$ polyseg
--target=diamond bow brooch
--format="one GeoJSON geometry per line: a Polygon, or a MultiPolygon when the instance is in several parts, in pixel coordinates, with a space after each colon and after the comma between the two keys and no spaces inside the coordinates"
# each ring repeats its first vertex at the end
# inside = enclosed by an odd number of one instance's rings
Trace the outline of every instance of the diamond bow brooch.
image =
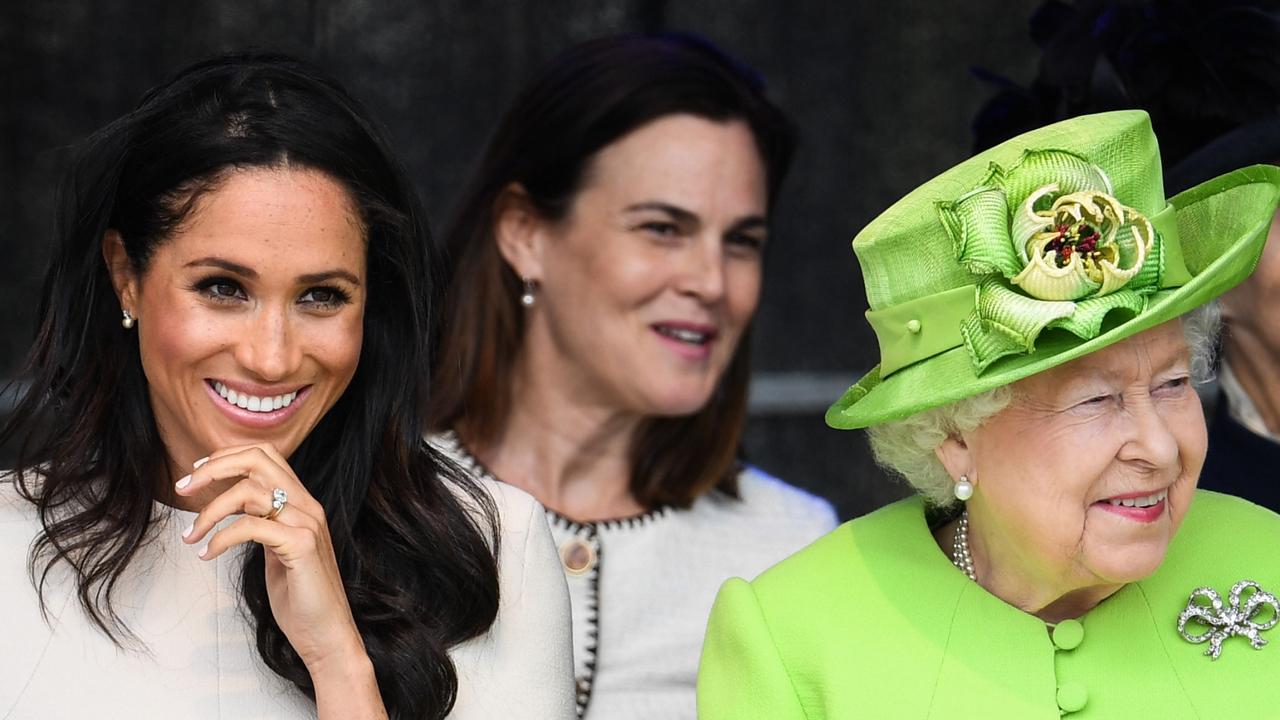
{"type": "Polygon", "coordinates": [[[1177,630],[1184,639],[1193,644],[1210,643],[1204,654],[1215,660],[1221,655],[1223,642],[1233,636],[1247,637],[1254,649],[1260,649],[1269,643],[1259,635],[1280,623],[1280,606],[1275,595],[1262,590],[1258,584],[1249,580],[1241,580],[1232,587],[1226,604],[1214,589],[1207,587],[1198,588],[1191,593],[1186,608],[1179,614],[1177,630]],[[1192,622],[1204,628],[1203,632],[1196,634],[1188,631],[1187,625],[1192,622]]]}

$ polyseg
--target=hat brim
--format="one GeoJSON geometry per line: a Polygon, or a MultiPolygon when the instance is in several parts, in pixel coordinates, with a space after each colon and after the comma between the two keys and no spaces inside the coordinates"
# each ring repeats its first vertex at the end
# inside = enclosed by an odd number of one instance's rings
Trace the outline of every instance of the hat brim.
{"type": "Polygon", "coordinates": [[[901,369],[882,381],[878,366],[853,385],[826,411],[826,423],[836,429],[855,429],[897,420],[1001,387],[1088,354],[1180,316],[1208,302],[1242,282],[1254,269],[1264,246],[1280,196],[1280,167],[1259,165],[1232,172],[1203,183],[1172,198],[1185,260],[1193,278],[1181,287],[1156,293],[1144,311],[1136,315],[1120,308],[1107,317],[1099,336],[1085,341],[1063,330],[1049,330],[1040,335],[1033,353],[1000,359],[978,375],[966,347],[960,346],[901,369]]]}

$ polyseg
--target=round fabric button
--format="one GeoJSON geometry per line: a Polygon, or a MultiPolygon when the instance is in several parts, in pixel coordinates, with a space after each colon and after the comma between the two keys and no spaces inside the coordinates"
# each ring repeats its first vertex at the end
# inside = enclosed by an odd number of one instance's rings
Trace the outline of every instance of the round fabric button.
{"type": "Polygon", "coordinates": [[[906,326],[908,331],[913,334],[917,334],[920,333],[922,328],[921,323],[918,319],[912,319],[907,322],[906,326]]]}
{"type": "Polygon", "coordinates": [[[1063,650],[1072,650],[1080,645],[1084,637],[1084,629],[1082,623],[1074,619],[1060,621],[1053,630],[1051,636],[1052,641],[1057,648],[1063,650]]]}
{"type": "Polygon", "coordinates": [[[595,549],[585,540],[578,537],[573,537],[564,542],[559,549],[559,554],[565,569],[569,574],[580,575],[587,573],[594,567],[596,560],[595,549]]]}
{"type": "Polygon", "coordinates": [[[1078,712],[1086,706],[1088,698],[1088,692],[1084,685],[1077,682],[1068,682],[1058,688],[1056,698],[1059,708],[1064,712],[1078,712]]]}

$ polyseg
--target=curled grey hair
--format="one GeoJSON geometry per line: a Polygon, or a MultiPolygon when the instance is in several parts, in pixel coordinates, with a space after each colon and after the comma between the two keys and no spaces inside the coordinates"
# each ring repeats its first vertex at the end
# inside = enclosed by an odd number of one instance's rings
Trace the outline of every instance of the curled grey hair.
{"type": "MultiPolygon", "coordinates": [[[[956,502],[953,492],[953,480],[934,452],[948,437],[973,431],[1007,406],[1014,396],[1011,386],[1004,386],[940,407],[927,410],[900,420],[868,428],[870,444],[877,463],[892,473],[901,477],[932,504],[944,507],[956,502]]],[[[1180,317],[1185,338],[1190,350],[1190,368],[1193,381],[1198,384],[1212,380],[1221,324],[1220,308],[1215,300],[1180,317]]]]}

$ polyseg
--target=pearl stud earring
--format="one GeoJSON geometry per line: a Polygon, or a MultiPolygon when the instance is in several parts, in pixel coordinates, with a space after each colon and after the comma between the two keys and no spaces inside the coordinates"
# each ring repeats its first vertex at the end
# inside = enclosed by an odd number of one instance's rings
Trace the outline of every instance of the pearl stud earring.
{"type": "Polygon", "coordinates": [[[128,310],[122,310],[122,316],[121,325],[124,329],[129,330],[133,328],[137,322],[128,310]]]}
{"type": "Polygon", "coordinates": [[[954,494],[957,499],[963,502],[968,500],[972,497],[974,490],[974,485],[969,479],[967,475],[961,475],[959,479],[955,484],[954,489],[954,494]]]}

